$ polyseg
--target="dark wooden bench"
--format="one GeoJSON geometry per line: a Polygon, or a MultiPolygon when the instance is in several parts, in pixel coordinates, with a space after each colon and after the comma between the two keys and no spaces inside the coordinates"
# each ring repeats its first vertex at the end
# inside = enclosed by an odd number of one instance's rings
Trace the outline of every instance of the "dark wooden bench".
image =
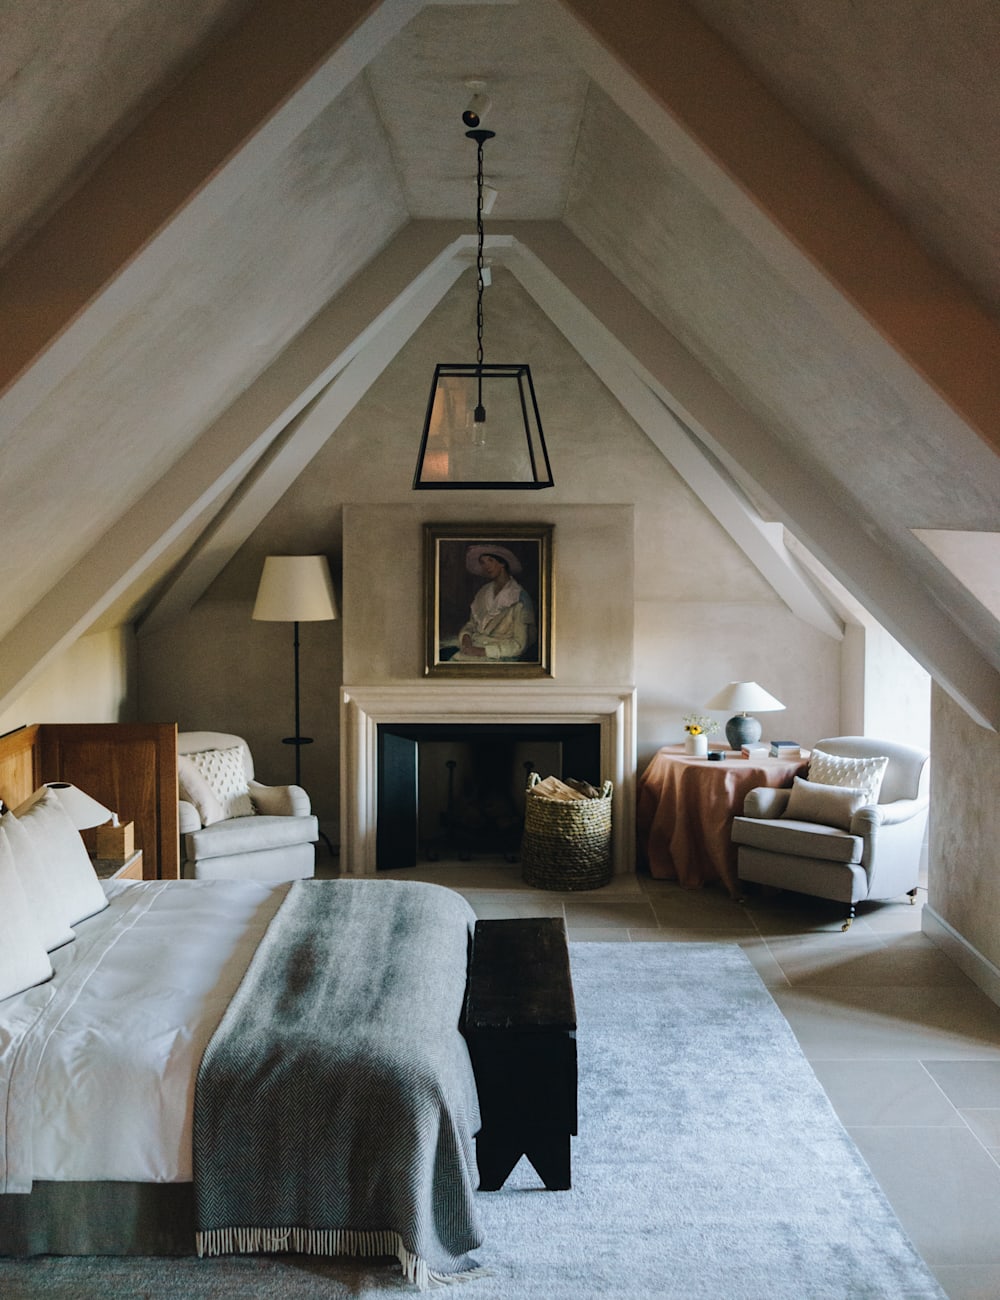
{"type": "Polygon", "coordinates": [[[577,1078],[576,1017],[564,921],[553,918],[478,921],[475,928],[464,1024],[479,1092],[482,1126],[476,1142],[481,1191],[499,1190],[522,1155],[526,1155],[549,1191],[570,1188],[570,1138],[577,1133],[577,1078]]]}

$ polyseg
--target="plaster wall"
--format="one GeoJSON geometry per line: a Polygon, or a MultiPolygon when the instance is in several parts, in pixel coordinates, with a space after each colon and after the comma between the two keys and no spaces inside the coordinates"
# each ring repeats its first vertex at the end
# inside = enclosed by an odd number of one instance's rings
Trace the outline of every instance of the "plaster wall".
{"type": "Polygon", "coordinates": [[[979,726],[936,685],[932,691],[932,736],[933,770],[930,822],[930,854],[928,902],[933,913],[991,967],[996,977],[987,991],[1000,998],[1000,802],[995,795],[1000,786],[1000,735],[979,726]]]}
{"type": "MultiPolygon", "coordinates": [[[[139,690],[144,721],[176,721],[180,730],[217,730],[242,736],[250,746],[257,778],[266,784],[286,784],[295,781],[294,747],[282,745],[282,738],[294,735],[293,624],[252,621],[253,593],[243,600],[201,600],[187,616],[140,640],[139,690]]],[[[339,693],[341,681],[341,621],[299,624],[301,733],[313,738],[313,744],[302,748],[301,765],[302,786],[310,791],[315,811],[324,823],[336,822],[339,781],[339,693]]]]}
{"type": "MultiPolygon", "coordinates": [[[[530,505],[508,506],[499,518],[508,523],[546,522],[554,525],[553,587],[554,591],[554,680],[558,685],[633,684],[633,507],[602,505],[547,506],[537,499],[530,505]]],[[[424,639],[423,524],[431,520],[443,524],[493,520],[464,505],[430,503],[424,493],[416,503],[394,506],[347,506],[344,511],[344,620],[349,632],[345,640],[345,682],[353,685],[418,680],[424,676],[424,639]]]]}
{"type": "Polygon", "coordinates": [[[123,626],[82,637],[68,649],[0,716],[0,734],[26,724],[47,722],[76,723],[128,722],[136,720],[136,658],[135,639],[131,627],[123,626]]]}
{"type": "Polygon", "coordinates": [[[930,705],[931,681],[929,676],[890,634],[878,625],[871,622],[865,629],[864,680],[864,719],[861,734],[895,740],[930,750],[930,705]]]}

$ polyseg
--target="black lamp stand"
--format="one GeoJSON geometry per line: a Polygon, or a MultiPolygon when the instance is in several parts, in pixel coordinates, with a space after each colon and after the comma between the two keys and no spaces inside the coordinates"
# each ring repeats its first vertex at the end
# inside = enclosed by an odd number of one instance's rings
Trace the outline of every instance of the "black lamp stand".
{"type": "Polygon", "coordinates": [[[293,627],[294,681],[294,714],[295,736],[283,738],[282,744],[295,746],[295,785],[301,785],[301,746],[313,743],[313,738],[300,735],[300,711],[299,622],[294,620],[293,627]]]}
{"type": "MultiPolygon", "coordinates": [[[[294,694],[294,715],[295,735],[281,739],[283,744],[295,746],[295,785],[301,786],[301,746],[313,744],[313,738],[302,736],[300,732],[300,712],[299,623],[296,619],[293,624],[294,694]]],[[[319,829],[319,836],[325,842],[332,856],[335,856],[335,848],[326,833],[319,829]]]]}

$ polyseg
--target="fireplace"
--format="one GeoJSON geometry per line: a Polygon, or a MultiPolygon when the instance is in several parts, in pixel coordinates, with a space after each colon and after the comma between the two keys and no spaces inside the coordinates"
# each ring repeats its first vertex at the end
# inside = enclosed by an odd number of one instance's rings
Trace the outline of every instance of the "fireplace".
{"type": "MultiPolygon", "coordinates": [[[[565,688],[546,683],[417,682],[343,688],[341,710],[341,870],[350,875],[374,875],[377,870],[380,768],[380,735],[413,735],[417,748],[421,742],[420,728],[471,729],[503,728],[527,737],[528,749],[537,749],[545,736],[558,732],[571,738],[589,728],[597,770],[571,771],[564,760],[563,774],[590,780],[596,785],[609,778],[614,786],[612,813],[612,858],[616,873],[635,871],[635,788],[636,732],[635,690],[631,687],[565,688]],[[543,730],[531,735],[532,726],[543,730]]],[[[409,772],[415,750],[411,746],[403,768],[409,772]]],[[[550,774],[542,769],[548,754],[535,760],[543,776],[550,774]]],[[[566,739],[558,740],[565,758],[566,739]]],[[[573,766],[579,766],[579,757],[572,755],[573,766]]]]}
{"type": "Polygon", "coordinates": [[[530,771],[601,784],[600,728],[598,723],[396,723],[377,724],[376,864],[379,870],[412,867],[417,861],[455,858],[466,861],[500,855],[513,862],[518,856],[524,820],[524,792],[530,771]]]}

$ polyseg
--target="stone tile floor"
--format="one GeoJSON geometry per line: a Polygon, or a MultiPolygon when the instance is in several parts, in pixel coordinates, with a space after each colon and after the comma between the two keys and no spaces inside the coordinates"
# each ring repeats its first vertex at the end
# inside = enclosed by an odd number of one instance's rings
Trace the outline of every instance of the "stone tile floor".
{"type": "Polygon", "coordinates": [[[841,932],[842,907],[790,894],[758,896],[738,905],[720,888],[687,891],[673,883],[635,876],[619,878],[600,890],[569,894],[540,891],[522,883],[519,865],[485,858],[468,862],[436,862],[385,875],[434,881],[462,892],[480,917],[564,916],[570,940],[733,942],[744,948],[790,1024],[831,1101],[879,1181],[904,1226],[951,1300],[1000,1299],[1000,1010],[920,931],[922,890],[915,907],[906,902],[864,905],[850,931],[841,932]]]}

